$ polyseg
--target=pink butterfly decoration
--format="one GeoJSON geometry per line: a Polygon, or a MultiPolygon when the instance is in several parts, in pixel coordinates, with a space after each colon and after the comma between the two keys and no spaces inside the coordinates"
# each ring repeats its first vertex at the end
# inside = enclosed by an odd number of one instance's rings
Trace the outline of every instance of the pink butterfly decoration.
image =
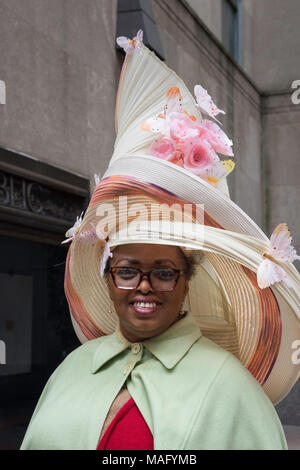
{"type": "Polygon", "coordinates": [[[75,235],[77,240],[81,240],[84,244],[92,246],[98,243],[100,241],[99,240],[95,227],[93,223],[91,223],[92,228],[90,230],[79,233],[76,235],[75,235]]]}
{"type": "Polygon", "coordinates": [[[132,54],[136,51],[140,53],[142,48],[143,40],[143,31],[139,29],[136,36],[132,39],[127,38],[123,36],[118,37],[116,40],[117,44],[124,50],[126,54],[132,54]]]}
{"type": "Polygon", "coordinates": [[[234,155],[231,147],[233,143],[214,121],[210,121],[212,120],[203,119],[198,127],[201,129],[203,138],[206,138],[209,143],[211,144],[215,151],[221,154],[233,157],[234,155]]]}
{"type": "Polygon", "coordinates": [[[217,107],[208,93],[201,85],[196,85],[194,88],[194,93],[196,98],[197,104],[201,112],[207,114],[218,122],[220,122],[214,117],[220,113],[226,114],[224,111],[218,108],[217,107]]]}
{"type": "Polygon", "coordinates": [[[279,263],[291,263],[295,260],[300,258],[297,254],[295,249],[291,244],[292,239],[287,224],[282,223],[275,228],[270,238],[270,247],[268,252],[263,253],[264,260],[260,264],[257,271],[257,280],[260,288],[265,288],[277,282],[283,281],[289,288],[291,285],[286,273],[279,263]]]}

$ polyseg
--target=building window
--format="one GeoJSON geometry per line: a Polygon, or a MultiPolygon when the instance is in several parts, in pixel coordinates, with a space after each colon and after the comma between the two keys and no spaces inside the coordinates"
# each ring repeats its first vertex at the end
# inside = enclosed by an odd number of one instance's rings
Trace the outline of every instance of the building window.
{"type": "Polygon", "coordinates": [[[124,36],[129,38],[133,38],[139,29],[143,29],[143,42],[150,50],[154,51],[161,60],[165,60],[165,55],[160,38],[159,29],[156,22],[152,7],[152,0],[118,0],[117,23],[117,36],[124,36]]]}
{"type": "Polygon", "coordinates": [[[242,65],[242,0],[222,0],[222,37],[223,43],[226,49],[239,64],[242,65]]]}

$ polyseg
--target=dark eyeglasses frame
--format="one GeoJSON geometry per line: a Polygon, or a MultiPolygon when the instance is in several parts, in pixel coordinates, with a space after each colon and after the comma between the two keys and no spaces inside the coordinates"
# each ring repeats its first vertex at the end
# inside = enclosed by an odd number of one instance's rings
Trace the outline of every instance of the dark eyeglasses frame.
{"type": "MultiPolygon", "coordinates": [[[[152,285],[150,277],[152,272],[157,270],[162,268],[154,268],[147,272],[145,272],[137,268],[129,267],[139,272],[140,273],[140,277],[136,287],[121,287],[117,286],[116,281],[114,276],[114,272],[118,269],[123,268],[129,268],[128,266],[116,266],[111,268],[110,267],[109,271],[111,274],[115,287],[119,289],[126,290],[132,290],[137,289],[141,282],[146,275],[148,283],[153,291],[154,289],[152,285]]],[[[159,292],[170,292],[174,290],[175,289],[179,279],[180,275],[186,273],[186,271],[184,270],[172,268],[164,268],[171,270],[177,274],[177,278],[175,279],[175,283],[173,288],[172,289],[164,290],[159,290],[159,292]]]]}

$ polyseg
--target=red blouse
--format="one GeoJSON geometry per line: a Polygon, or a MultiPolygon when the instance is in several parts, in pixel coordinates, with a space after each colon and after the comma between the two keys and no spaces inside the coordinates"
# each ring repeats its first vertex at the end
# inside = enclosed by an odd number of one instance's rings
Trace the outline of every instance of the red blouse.
{"type": "Polygon", "coordinates": [[[153,437],[149,428],[132,397],[119,411],[107,429],[98,445],[97,450],[153,450],[153,437]]]}

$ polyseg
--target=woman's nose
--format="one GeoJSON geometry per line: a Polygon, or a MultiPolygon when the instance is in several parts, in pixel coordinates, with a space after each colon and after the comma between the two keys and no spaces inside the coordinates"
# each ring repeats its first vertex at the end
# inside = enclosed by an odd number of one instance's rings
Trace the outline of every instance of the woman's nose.
{"type": "Polygon", "coordinates": [[[137,287],[137,290],[143,293],[148,293],[149,291],[153,291],[153,290],[149,281],[146,276],[142,278],[140,283],[137,287]]]}

